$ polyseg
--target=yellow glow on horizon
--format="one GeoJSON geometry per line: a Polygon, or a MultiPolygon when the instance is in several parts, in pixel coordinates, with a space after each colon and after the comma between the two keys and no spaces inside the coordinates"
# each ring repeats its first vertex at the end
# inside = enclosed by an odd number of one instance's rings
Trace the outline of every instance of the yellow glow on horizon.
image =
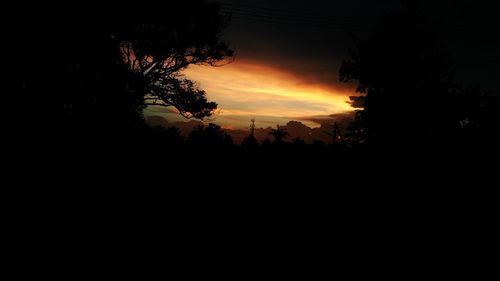
{"type": "MultiPolygon", "coordinates": [[[[209,99],[218,103],[221,110],[220,118],[229,119],[235,116],[248,119],[254,116],[267,116],[271,118],[286,118],[290,119],[303,117],[343,113],[353,111],[352,107],[347,103],[349,95],[353,95],[352,91],[335,89],[327,85],[306,83],[297,76],[274,68],[249,62],[237,61],[231,64],[220,67],[192,66],[184,72],[186,77],[198,82],[200,87],[206,91],[209,99]]],[[[224,124],[229,127],[236,124],[224,124]]]]}

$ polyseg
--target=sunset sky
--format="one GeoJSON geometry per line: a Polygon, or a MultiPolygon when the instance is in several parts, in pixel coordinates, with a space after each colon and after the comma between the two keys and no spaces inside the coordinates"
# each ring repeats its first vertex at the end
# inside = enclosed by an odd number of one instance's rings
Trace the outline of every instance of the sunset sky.
{"type": "MultiPolygon", "coordinates": [[[[251,119],[257,119],[260,126],[265,127],[269,126],[273,127],[277,124],[285,124],[292,120],[299,120],[312,128],[320,125],[315,122],[310,121],[311,118],[328,118],[329,115],[346,113],[352,111],[351,106],[347,103],[349,95],[353,94],[352,89],[342,88],[336,88],[329,84],[313,83],[302,80],[296,74],[261,64],[238,60],[228,65],[216,68],[205,66],[192,66],[185,72],[186,76],[198,82],[201,88],[207,91],[210,98],[218,103],[220,109],[210,121],[214,122],[229,128],[247,128],[251,119]]],[[[173,113],[168,116],[169,120],[176,121],[183,119],[173,113]]],[[[166,112],[164,110],[157,108],[153,110],[166,112]]]]}
{"type": "MultiPolygon", "coordinates": [[[[338,70],[343,59],[347,58],[350,45],[349,33],[353,33],[362,38],[367,38],[382,15],[401,9],[406,1],[398,0],[382,0],[376,1],[360,0],[344,1],[332,0],[290,1],[272,0],[222,0],[222,13],[232,15],[232,21],[222,36],[236,51],[235,61],[222,67],[192,66],[184,72],[187,77],[197,82],[207,93],[208,98],[219,104],[219,111],[210,121],[227,128],[247,128],[251,119],[256,119],[258,127],[273,127],[277,124],[283,125],[292,120],[300,121],[311,127],[317,127],[322,120],[328,121],[329,116],[346,113],[353,110],[347,102],[349,96],[355,94],[355,85],[345,85],[338,81],[338,70]]],[[[487,89],[498,90],[498,69],[494,70],[495,64],[488,62],[495,54],[495,46],[475,45],[467,36],[468,32],[479,37],[476,26],[491,27],[488,22],[482,22],[482,17],[475,18],[475,6],[471,0],[443,1],[425,1],[428,11],[444,22],[452,18],[454,22],[464,22],[464,27],[451,26],[446,31],[445,38],[455,48],[451,50],[457,65],[457,78],[465,83],[478,80],[487,89]]],[[[184,120],[169,108],[148,108],[146,115],[159,115],[170,121],[180,121],[184,120]]]]}
{"type": "Polygon", "coordinates": [[[302,120],[310,126],[318,125],[304,119],[311,117],[343,113],[353,110],[347,102],[348,96],[354,94],[350,91],[342,88],[337,89],[327,84],[312,83],[301,80],[301,76],[262,64],[242,61],[237,61],[224,67],[215,68],[203,66],[193,66],[186,73],[187,77],[199,82],[201,87],[209,93],[210,98],[219,103],[220,111],[213,119],[224,126],[247,127],[251,118],[258,120],[260,126],[273,126],[286,123],[291,120],[302,120]]]}

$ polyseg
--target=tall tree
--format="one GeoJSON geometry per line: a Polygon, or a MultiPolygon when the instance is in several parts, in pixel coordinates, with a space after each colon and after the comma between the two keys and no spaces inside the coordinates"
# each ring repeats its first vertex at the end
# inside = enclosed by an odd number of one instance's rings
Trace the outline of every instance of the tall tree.
{"type": "Polygon", "coordinates": [[[219,147],[231,148],[234,144],[231,136],[224,132],[220,126],[210,123],[208,126],[200,125],[194,128],[192,132],[189,135],[187,141],[188,144],[200,147],[206,146],[219,147]]]}
{"type": "Polygon", "coordinates": [[[342,82],[356,81],[358,85],[357,91],[363,96],[353,98],[353,106],[362,107],[357,116],[357,123],[354,127],[357,132],[362,134],[362,140],[372,144],[413,144],[424,143],[445,132],[451,121],[450,107],[452,79],[451,64],[446,52],[438,40],[439,32],[430,21],[420,15],[416,6],[409,4],[404,12],[386,16],[370,40],[364,40],[353,36],[355,46],[351,51],[350,58],[342,63],[340,71],[340,78],[342,82]]]}
{"type": "Polygon", "coordinates": [[[128,68],[145,78],[145,99],[148,105],[174,106],[180,114],[188,118],[202,118],[210,116],[217,107],[216,103],[207,101],[206,92],[198,88],[194,82],[185,78],[182,73],[189,65],[196,64],[215,66],[227,63],[234,53],[220,38],[220,34],[228,22],[228,18],[221,16],[218,12],[219,4],[199,1],[178,1],[165,11],[153,11],[149,13],[141,14],[127,25],[123,26],[116,36],[120,41],[122,51],[128,68]]]}
{"type": "Polygon", "coordinates": [[[143,109],[149,105],[174,106],[179,113],[189,118],[204,118],[210,116],[217,107],[216,103],[208,101],[205,92],[197,87],[196,83],[183,77],[182,71],[192,64],[220,65],[230,60],[234,52],[220,38],[221,31],[228,25],[228,18],[219,14],[219,4],[197,0],[187,0],[156,4],[151,1],[141,2],[140,7],[125,5],[111,5],[97,8],[90,5],[83,5],[77,10],[63,4],[51,4],[41,10],[18,7],[19,14],[13,16],[19,23],[8,35],[7,54],[10,82],[14,87],[0,101],[2,122],[16,124],[30,124],[44,129],[54,127],[58,132],[60,128],[90,129],[101,128],[105,133],[112,127],[119,131],[144,126],[143,109]]]}
{"type": "Polygon", "coordinates": [[[274,141],[273,144],[276,145],[280,145],[284,143],[284,139],[288,137],[289,137],[289,133],[287,132],[285,128],[281,128],[278,124],[277,128],[272,130],[272,131],[268,134],[274,137],[274,141]]]}

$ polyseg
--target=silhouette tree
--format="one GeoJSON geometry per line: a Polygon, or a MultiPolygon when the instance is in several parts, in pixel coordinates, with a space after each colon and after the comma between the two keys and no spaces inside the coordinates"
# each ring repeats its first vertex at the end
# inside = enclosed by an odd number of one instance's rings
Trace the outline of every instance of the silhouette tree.
{"type": "Polygon", "coordinates": [[[270,135],[274,137],[274,141],[273,144],[276,145],[280,145],[284,144],[284,139],[288,137],[289,135],[285,128],[281,128],[278,124],[277,127],[277,128],[272,130],[269,134],[270,135]]]}
{"type": "Polygon", "coordinates": [[[358,85],[357,91],[364,96],[351,98],[353,106],[359,108],[355,124],[350,128],[360,135],[361,141],[369,144],[406,145],[421,145],[438,137],[454,122],[451,105],[452,97],[452,80],[451,63],[444,49],[438,39],[439,32],[432,23],[420,15],[417,7],[410,2],[404,12],[385,17],[370,40],[364,40],[353,36],[354,47],[350,52],[350,59],[343,62],[340,71],[340,78],[342,82],[357,81],[358,85]]]}
{"type": "Polygon", "coordinates": [[[219,14],[219,4],[197,0],[168,2],[168,7],[159,4],[147,3],[141,4],[148,12],[139,12],[128,5],[112,5],[105,7],[84,6],[76,13],[63,7],[41,13],[35,9],[19,9],[18,24],[5,51],[10,54],[6,61],[13,88],[8,97],[2,97],[0,102],[2,123],[11,123],[13,127],[29,122],[47,135],[70,131],[80,132],[84,134],[95,131],[101,134],[119,134],[133,130],[144,131],[143,109],[149,105],[174,106],[182,116],[190,118],[202,118],[210,116],[216,108],[216,104],[207,100],[205,92],[197,87],[196,83],[182,76],[182,71],[192,64],[220,65],[232,56],[233,52],[220,38],[220,32],[228,25],[228,18],[219,14]],[[20,116],[19,110],[22,105],[24,114],[20,116]]]}
{"type": "Polygon", "coordinates": [[[318,140],[313,140],[313,142],[310,148],[311,151],[314,152],[324,152],[328,150],[328,146],[324,141],[318,140]]]}
{"type": "Polygon", "coordinates": [[[208,126],[200,125],[194,128],[192,132],[189,135],[187,140],[188,144],[196,146],[209,146],[224,147],[229,148],[233,146],[233,141],[231,137],[221,129],[221,127],[212,123],[211,122],[208,126]]]}
{"type": "Polygon", "coordinates": [[[232,57],[233,52],[219,37],[220,32],[225,28],[229,20],[218,13],[219,6],[213,2],[191,1],[180,1],[176,3],[167,11],[146,13],[115,34],[120,41],[120,45],[127,65],[129,69],[145,78],[145,99],[148,105],[174,106],[183,117],[200,119],[210,116],[217,107],[216,103],[207,101],[205,91],[199,89],[195,83],[183,77],[180,72],[193,64],[200,64],[216,66],[222,63],[227,63],[227,59],[232,57]]]}
{"type": "Polygon", "coordinates": [[[272,148],[272,142],[268,139],[270,138],[267,138],[261,142],[261,146],[262,150],[267,151],[265,152],[269,152],[272,148]]]}
{"type": "Polygon", "coordinates": [[[500,139],[497,132],[500,124],[500,97],[486,94],[478,87],[468,87],[464,89],[458,88],[454,106],[457,108],[456,113],[456,119],[460,121],[456,123],[455,132],[455,136],[460,138],[462,147],[467,148],[476,148],[481,147],[490,149],[497,146],[500,139]]]}
{"type": "Polygon", "coordinates": [[[184,138],[181,134],[180,129],[176,127],[172,127],[166,128],[161,126],[157,126],[152,129],[153,134],[153,138],[156,144],[161,147],[162,146],[173,146],[178,147],[184,144],[184,138]]]}
{"type": "Polygon", "coordinates": [[[295,137],[292,142],[293,146],[296,151],[301,151],[305,149],[306,145],[305,141],[302,139],[298,137],[295,137]]]}

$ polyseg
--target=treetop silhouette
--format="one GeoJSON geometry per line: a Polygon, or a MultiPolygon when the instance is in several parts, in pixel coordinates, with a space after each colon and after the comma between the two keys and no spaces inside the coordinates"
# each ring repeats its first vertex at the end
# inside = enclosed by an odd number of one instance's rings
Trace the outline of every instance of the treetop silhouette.
{"type": "Polygon", "coordinates": [[[449,113],[452,97],[453,75],[451,68],[452,64],[445,50],[440,43],[438,29],[418,12],[418,7],[410,4],[404,12],[387,16],[369,40],[363,40],[353,35],[354,47],[350,52],[350,59],[343,62],[340,71],[340,80],[344,82],[354,81],[358,83],[357,91],[364,95],[360,97],[352,97],[353,106],[362,109],[358,112],[356,130],[362,134],[362,139],[370,143],[403,143],[422,142],[425,138],[432,139],[433,134],[437,131],[445,131],[453,121],[449,113]]]}
{"type": "Polygon", "coordinates": [[[144,129],[143,110],[149,105],[173,106],[184,117],[202,119],[211,115],[217,107],[217,103],[208,101],[206,94],[196,83],[185,78],[181,73],[191,64],[221,65],[230,61],[234,51],[221,39],[220,33],[228,25],[228,18],[220,14],[218,3],[197,0],[169,2],[165,5],[141,3],[145,10],[141,12],[128,5],[113,5],[98,8],[83,4],[78,13],[65,6],[53,10],[44,8],[44,13],[21,7],[17,20],[19,24],[7,45],[9,56],[7,63],[14,88],[11,94],[1,98],[2,122],[11,123],[14,127],[32,120],[40,120],[40,131],[52,127],[56,131],[67,130],[106,133],[144,129]],[[19,107],[23,107],[23,116],[18,115],[19,107]]]}
{"type": "Polygon", "coordinates": [[[285,128],[281,128],[278,124],[277,127],[277,128],[272,130],[269,134],[270,135],[274,137],[274,141],[273,144],[278,145],[280,145],[284,143],[284,139],[288,137],[289,135],[285,128]]]}
{"type": "Polygon", "coordinates": [[[217,107],[216,103],[207,101],[205,92],[197,87],[196,83],[184,78],[181,72],[194,63],[215,66],[228,63],[234,52],[220,39],[219,35],[228,23],[228,18],[218,14],[219,5],[213,3],[198,1],[184,1],[173,4],[168,11],[158,11],[141,15],[121,28],[115,35],[120,41],[120,46],[129,69],[142,75],[146,81],[145,94],[146,104],[153,105],[174,106],[183,117],[200,119],[210,116],[217,107]]]}

